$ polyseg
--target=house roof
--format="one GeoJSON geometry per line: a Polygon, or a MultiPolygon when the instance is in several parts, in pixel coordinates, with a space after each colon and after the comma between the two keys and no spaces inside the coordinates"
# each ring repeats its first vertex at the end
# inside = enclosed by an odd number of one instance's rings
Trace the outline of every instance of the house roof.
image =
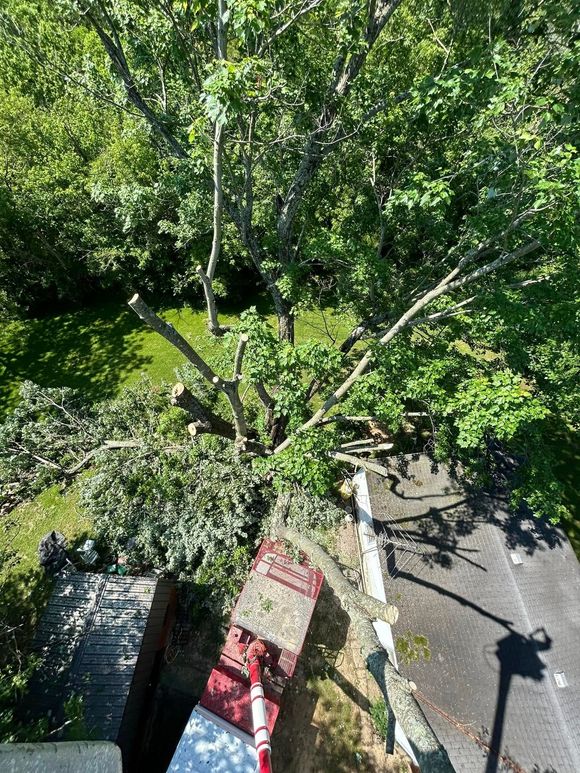
{"type": "Polygon", "coordinates": [[[77,773],[81,770],[85,773],[122,773],[121,751],[117,745],[107,741],[75,741],[73,742],[43,743],[22,743],[0,744],[0,769],[6,773],[77,773]]]}
{"type": "Polygon", "coordinates": [[[475,741],[474,736],[527,771],[574,773],[580,769],[580,565],[563,531],[527,514],[511,514],[502,495],[473,494],[458,482],[444,466],[434,467],[429,457],[418,455],[389,460],[390,478],[367,474],[371,510],[379,540],[386,597],[401,609],[394,637],[419,634],[428,637],[431,658],[405,663],[399,652],[399,668],[417,683],[424,711],[458,771],[493,773],[502,767],[496,755],[487,755],[475,741]]]}
{"type": "MultiPolygon", "coordinates": [[[[140,684],[136,677],[136,666],[145,643],[148,651],[157,649],[162,619],[157,622],[154,631],[148,624],[158,588],[161,584],[165,593],[165,581],[144,577],[123,577],[102,574],[72,573],[58,578],[35,635],[32,649],[44,659],[40,668],[32,679],[24,708],[34,715],[47,716],[55,723],[62,723],[64,703],[70,695],[82,695],[83,717],[88,729],[99,739],[117,742],[126,713],[130,691],[135,684],[140,684]]],[[[146,686],[150,674],[144,672],[143,679],[146,686]]],[[[160,612],[162,617],[165,608],[164,604],[160,612]]]]}

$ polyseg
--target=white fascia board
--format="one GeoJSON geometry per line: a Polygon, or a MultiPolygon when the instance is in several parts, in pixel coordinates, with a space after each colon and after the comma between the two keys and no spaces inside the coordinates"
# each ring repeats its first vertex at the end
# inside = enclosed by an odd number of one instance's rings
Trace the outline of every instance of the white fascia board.
{"type": "MultiPolygon", "coordinates": [[[[355,485],[354,492],[357,520],[357,530],[360,548],[361,568],[365,590],[370,595],[384,602],[387,601],[380,562],[379,551],[373,524],[372,512],[365,470],[359,470],[352,479],[355,485]]],[[[381,644],[386,650],[393,665],[398,668],[396,653],[391,625],[383,621],[375,621],[373,625],[381,644]]],[[[395,724],[395,740],[415,764],[418,764],[410,744],[399,723],[395,724]]]]}

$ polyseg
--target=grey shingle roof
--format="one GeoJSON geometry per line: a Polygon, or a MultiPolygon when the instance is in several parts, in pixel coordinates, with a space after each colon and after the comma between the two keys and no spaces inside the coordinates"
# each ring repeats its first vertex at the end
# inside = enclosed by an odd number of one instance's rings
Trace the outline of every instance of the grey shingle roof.
{"type": "Polygon", "coordinates": [[[112,743],[104,741],[76,741],[74,742],[44,743],[22,743],[0,744],[0,769],[5,773],[80,773],[122,773],[121,749],[112,743]]]}
{"type": "Polygon", "coordinates": [[[143,704],[156,653],[162,644],[160,640],[170,599],[171,584],[166,581],[148,577],[124,577],[100,574],[72,573],[58,579],[36,631],[32,649],[42,658],[41,667],[32,678],[24,709],[33,716],[47,716],[55,727],[64,722],[64,702],[72,695],[82,695],[83,718],[92,738],[117,742],[124,751],[130,746],[143,704]]]}
{"type": "MultiPolygon", "coordinates": [[[[424,553],[419,563],[404,563],[409,554],[397,548],[387,568],[387,547],[382,552],[386,596],[400,607],[400,615],[394,637],[410,632],[428,636],[432,659],[400,665],[429,700],[499,752],[510,757],[526,771],[580,772],[580,564],[563,532],[527,515],[510,514],[501,496],[471,495],[442,466],[435,470],[427,456],[417,456],[391,462],[392,477],[389,481],[374,474],[367,475],[372,513],[380,533],[384,528],[396,542],[398,529],[414,539],[424,553]],[[563,671],[569,686],[559,689],[553,674],[563,671]],[[515,565],[510,554],[518,553],[523,563],[515,565]]],[[[476,743],[447,719],[426,706],[425,711],[459,773],[492,773],[503,768],[494,755],[487,756],[476,743]]]]}

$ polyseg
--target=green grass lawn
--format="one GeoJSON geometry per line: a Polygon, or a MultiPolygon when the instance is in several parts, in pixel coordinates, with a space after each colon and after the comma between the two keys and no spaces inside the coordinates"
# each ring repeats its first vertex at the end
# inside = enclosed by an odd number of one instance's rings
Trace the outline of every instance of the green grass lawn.
{"type": "MultiPolygon", "coordinates": [[[[122,301],[111,300],[90,308],[37,319],[11,323],[0,330],[0,420],[17,402],[20,383],[28,378],[44,386],[69,386],[80,390],[93,400],[114,397],[123,386],[131,384],[145,374],[155,383],[174,382],[176,368],[184,362],[183,356],[156,333],[150,330],[122,301]]],[[[19,562],[0,565],[1,607],[12,611],[32,626],[50,588],[50,583],[38,566],[37,545],[42,536],[53,529],[62,532],[71,543],[90,533],[90,524],[80,510],[77,491],[74,486],[63,496],[56,486],[48,489],[31,502],[17,507],[3,523],[0,532],[0,556],[8,550],[19,562]]],[[[159,312],[209,360],[216,354],[221,344],[207,333],[205,312],[189,308],[165,308],[159,312]]],[[[326,326],[340,338],[348,333],[350,320],[340,320],[330,311],[323,314],[312,312],[305,314],[297,321],[296,334],[298,342],[309,339],[328,340],[326,326]]],[[[219,316],[223,324],[232,324],[237,320],[234,311],[219,316]]]]}
{"type": "MultiPolygon", "coordinates": [[[[185,361],[183,356],[156,333],[152,331],[120,300],[111,300],[90,308],[48,317],[10,323],[0,330],[0,417],[12,407],[17,399],[19,384],[27,378],[44,386],[69,386],[82,390],[89,398],[102,399],[115,396],[121,387],[137,381],[142,373],[148,375],[155,383],[175,381],[174,369],[185,361]]],[[[207,333],[205,312],[190,308],[163,308],[159,313],[210,360],[220,343],[207,333]]],[[[338,318],[333,311],[304,313],[297,321],[296,336],[298,341],[309,339],[328,340],[325,323],[333,334],[339,333],[339,339],[348,333],[351,320],[338,318]]],[[[236,322],[237,315],[232,311],[219,316],[224,325],[236,322]]]]}
{"type": "Polygon", "coordinates": [[[58,486],[52,486],[40,494],[31,502],[20,505],[4,518],[0,532],[0,555],[10,559],[0,562],[0,611],[4,620],[14,625],[21,626],[21,638],[26,638],[35,625],[38,614],[42,609],[51,587],[51,582],[39,565],[37,551],[39,541],[47,533],[53,530],[63,533],[67,537],[69,547],[73,549],[91,533],[91,525],[80,509],[78,489],[75,485],[62,495],[58,486]]]}

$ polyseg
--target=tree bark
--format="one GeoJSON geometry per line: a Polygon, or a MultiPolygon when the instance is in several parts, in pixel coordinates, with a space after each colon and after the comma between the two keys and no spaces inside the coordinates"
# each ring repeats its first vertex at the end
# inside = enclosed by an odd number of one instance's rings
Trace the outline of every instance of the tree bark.
{"type": "Polygon", "coordinates": [[[374,472],[379,475],[386,478],[393,478],[393,473],[383,466],[367,460],[363,460],[349,454],[338,451],[329,451],[327,455],[336,460],[345,462],[352,465],[356,468],[360,467],[370,472],[374,472]]]}
{"type": "Polygon", "coordinates": [[[123,83],[128,99],[140,112],[153,129],[161,136],[176,157],[182,159],[187,159],[189,156],[185,149],[171,133],[164,122],[150,108],[136,87],[134,78],[129,69],[122,46],[112,19],[101,4],[99,5],[100,10],[110,28],[110,36],[95,14],[87,10],[83,13],[92,25],[101,41],[106,52],[113,66],[123,83]]]}
{"type": "Polygon", "coordinates": [[[383,620],[394,625],[398,616],[397,608],[370,597],[353,587],[344,576],[335,561],[316,543],[296,530],[284,525],[283,519],[288,510],[291,495],[283,495],[278,501],[273,524],[273,536],[287,540],[308,555],[312,562],[322,570],[326,579],[352,623],[366,667],[377,683],[386,703],[401,726],[413,750],[421,769],[427,773],[455,773],[446,751],[433,731],[413,694],[415,685],[400,674],[390,661],[387,653],[381,644],[372,623],[372,619],[383,620]]]}
{"type": "MultiPolygon", "coordinates": [[[[208,328],[213,335],[222,335],[226,330],[219,325],[217,309],[212,285],[221,248],[222,234],[223,202],[223,165],[224,143],[224,126],[216,120],[214,127],[213,154],[213,181],[214,191],[213,214],[213,230],[212,245],[205,275],[200,267],[197,268],[197,273],[201,276],[208,312],[208,328]]],[[[218,0],[218,9],[216,51],[217,59],[222,61],[227,58],[227,24],[226,20],[227,6],[225,0],[218,0]]]]}
{"type": "Polygon", "coordinates": [[[172,388],[171,397],[171,404],[181,408],[189,414],[196,429],[198,434],[204,432],[216,434],[235,441],[235,430],[233,425],[224,420],[201,404],[185,385],[178,381],[172,388]]]}
{"type": "Polygon", "coordinates": [[[279,340],[293,344],[295,339],[295,319],[293,314],[285,302],[276,308],[277,315],[279,340]]]}
{"type": "Polygon", "coordinates": [[[200,278],[202,283],[206,303],[208,318],[208,327],[209,331],[212,335],[219,336],[225,334],[229,328],[225,326],[221,326],[219,322],[217,307],[212,282],[204,270],[199,264],[196,268],[196,272],[200,278]]]}
{"type": "MultiPolygon", "coordinates": [[[[191,345],[169,324],[156,315],[136,293],[128,302],[129,306],[136,312],[139,317],[181,352],[196,368],[212,387],[226,395],[232,412],[236,434],[236,442],[242,446],[248,437],[248,428],[246,423],[244,409],[238,393],[239,381],[237,377],[231,381],[220,378],[191,345]]],[[[242,351],[237,366],[241,371],[242,351]]]]}

